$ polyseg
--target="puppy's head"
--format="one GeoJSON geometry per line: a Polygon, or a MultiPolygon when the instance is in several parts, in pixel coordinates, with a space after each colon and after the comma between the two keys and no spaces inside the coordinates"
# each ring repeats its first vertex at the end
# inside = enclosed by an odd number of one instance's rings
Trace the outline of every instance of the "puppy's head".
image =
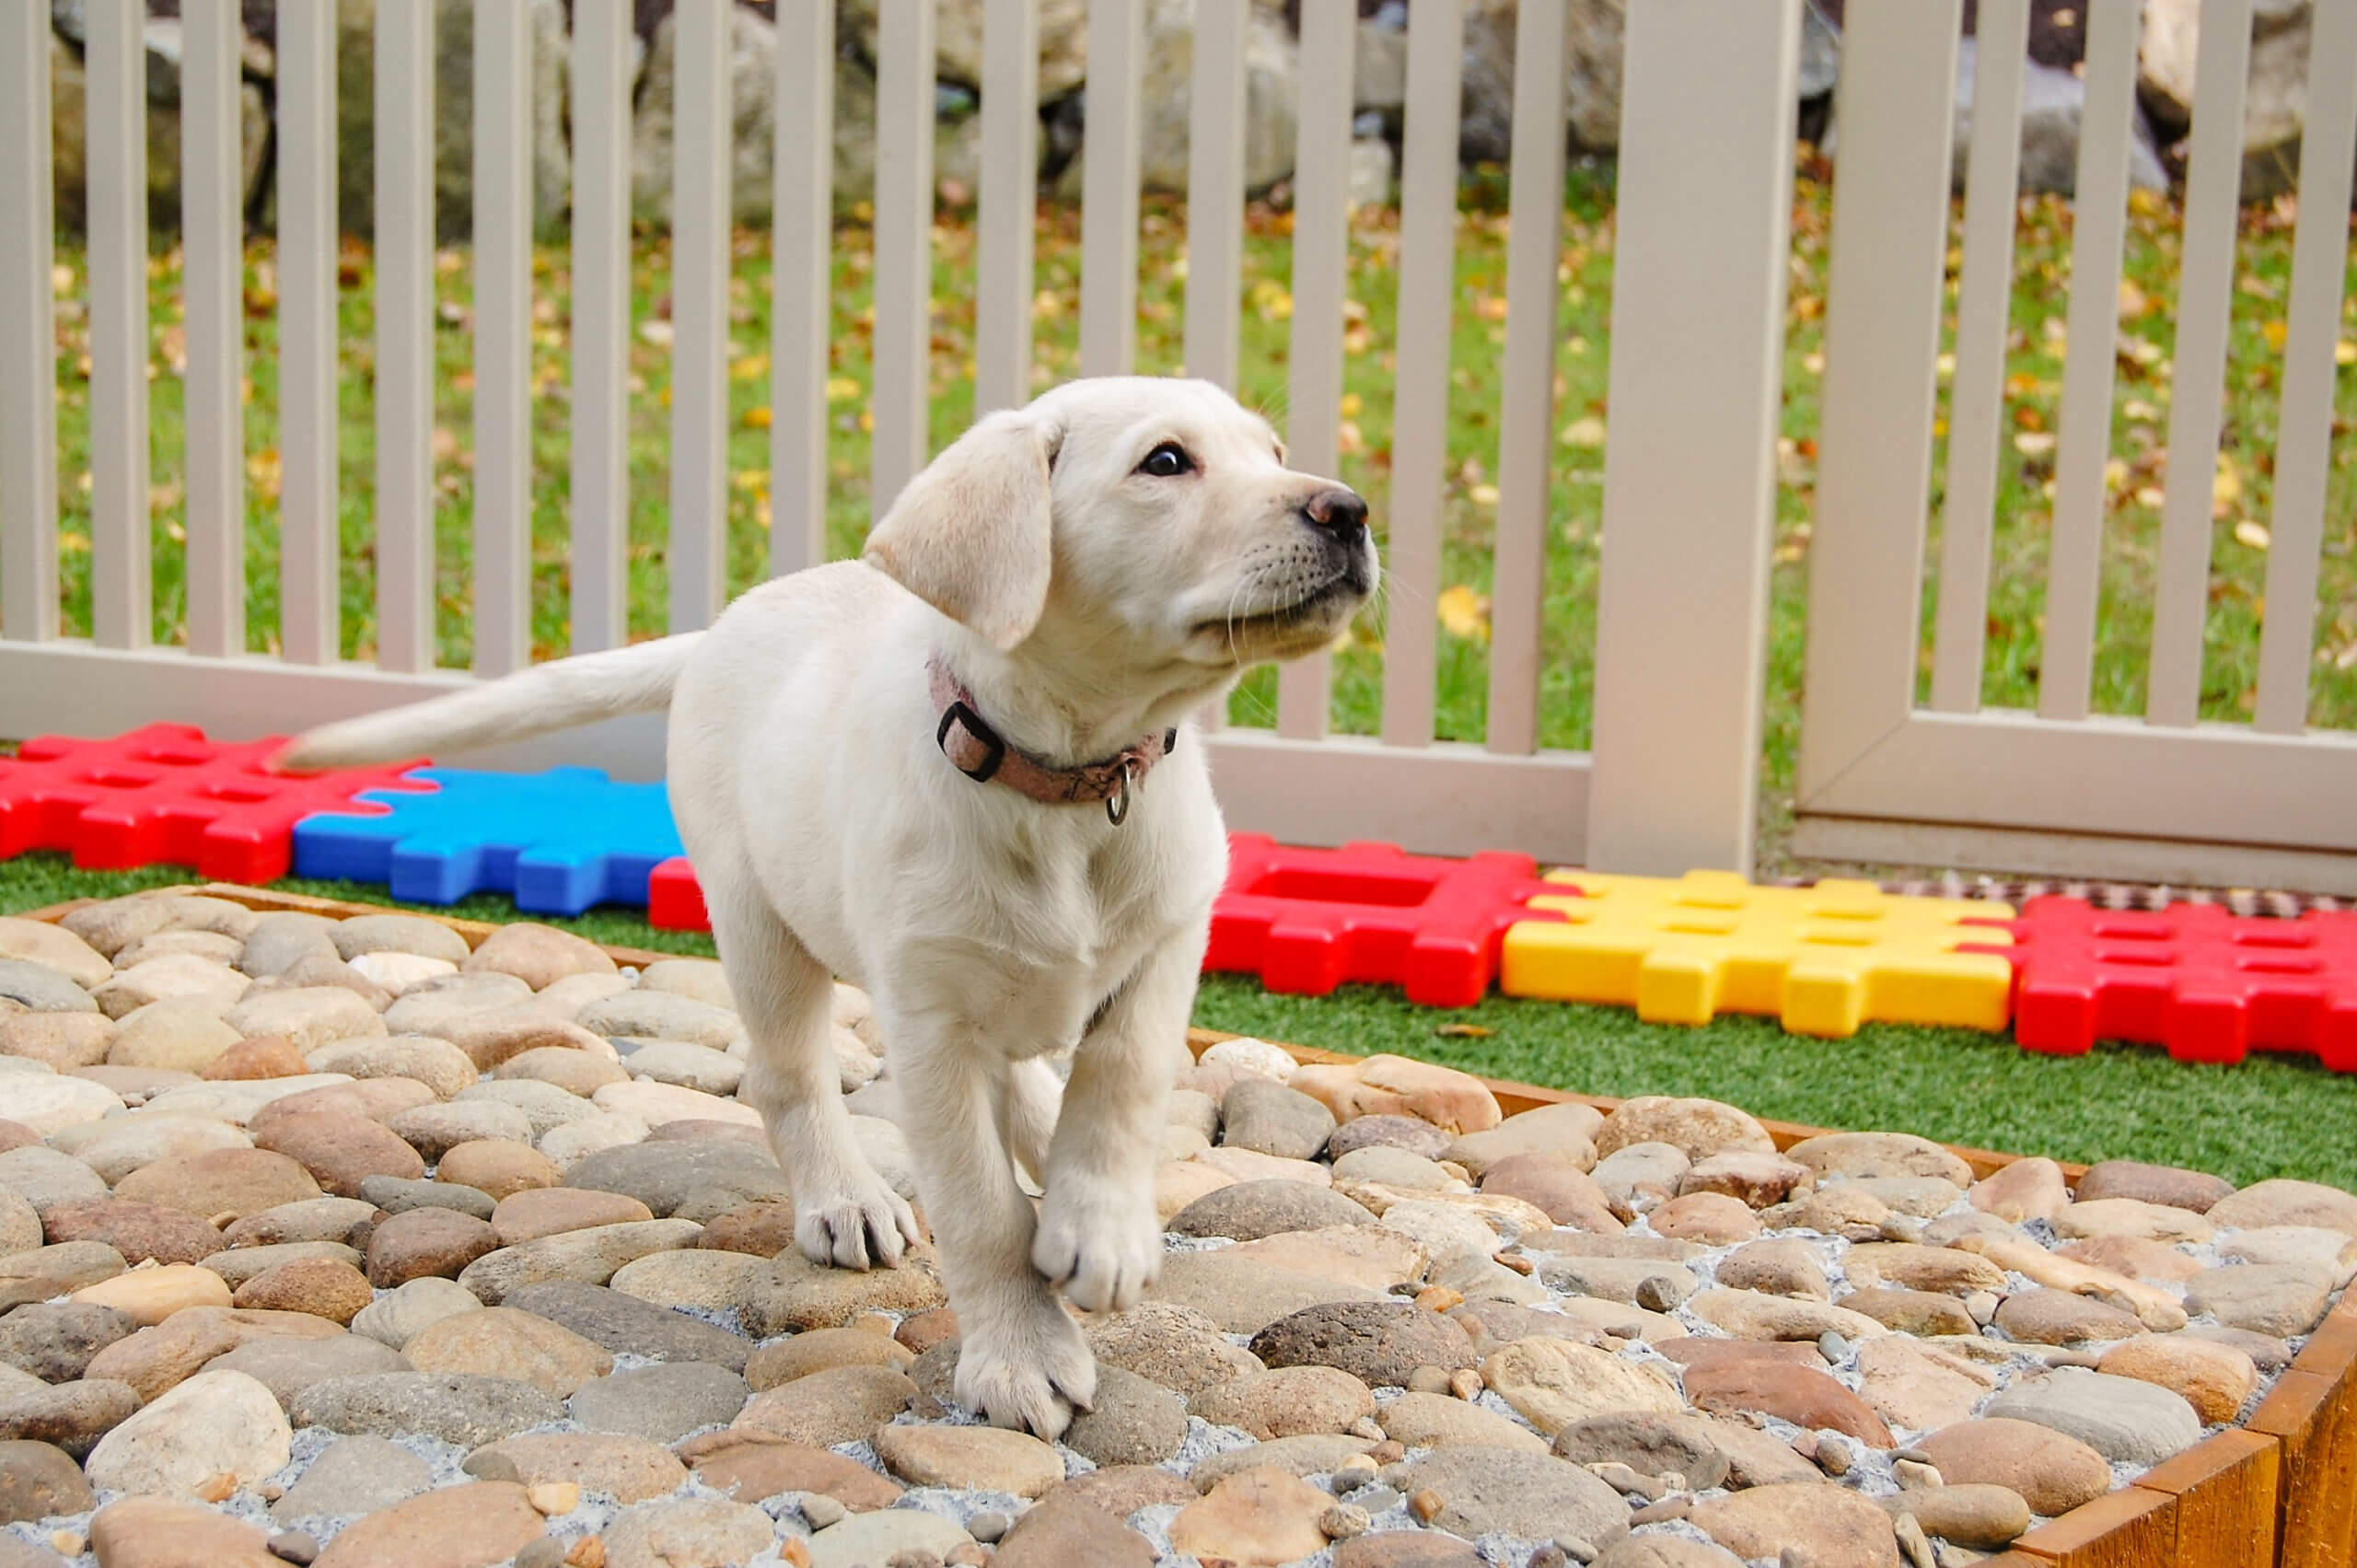
{"type": "Polygon", "coordinates": [[[1290,470],[1273,429],[1213,384],[1194,380],[1119,377],[1068,382],[1020,410],[987,415],[911,482],[867,540],[865,560],[1004,651],[1051,631],[1136,667],[1186,665],[1214,672],[1309,653],[1328,644],[1374,592],[1378,571],[1364,501],[1339,482],[1290,470]]]}

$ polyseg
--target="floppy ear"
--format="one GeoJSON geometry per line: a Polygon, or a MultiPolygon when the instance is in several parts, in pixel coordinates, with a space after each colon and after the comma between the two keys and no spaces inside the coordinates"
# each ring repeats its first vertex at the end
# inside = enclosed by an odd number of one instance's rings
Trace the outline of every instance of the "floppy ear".
{"type": "Polygon", "coordinates": [[[1019,411],[1003,411],[982,419],[911,481],[867,539],[863,559],[938,610],[988,639],[1001,650],[1012,649],[1031,633],[1044,610],[1052,564],[1051,465],[1061,435],[1019,411]]]}

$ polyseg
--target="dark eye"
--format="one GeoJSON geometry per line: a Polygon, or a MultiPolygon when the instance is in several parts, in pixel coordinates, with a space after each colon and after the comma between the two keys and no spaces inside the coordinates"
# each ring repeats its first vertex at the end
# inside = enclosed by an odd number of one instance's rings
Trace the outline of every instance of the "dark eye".
{"type": "Polygon", "coordinates": [[[1196,465],[1185,449],[1176,443],[1166,442],[1154,448],[1138,467],[1137,472],[1152,477],[1164,478],[1178,477],[1194,470],[1196,465]]]}

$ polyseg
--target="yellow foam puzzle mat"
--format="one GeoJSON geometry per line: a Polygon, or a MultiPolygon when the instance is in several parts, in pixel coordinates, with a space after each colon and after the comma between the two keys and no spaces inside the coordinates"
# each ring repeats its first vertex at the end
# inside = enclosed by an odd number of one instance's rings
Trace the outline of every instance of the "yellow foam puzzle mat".
{"type": "Polygon", "coordinates": [[[2009,947],[2012,935],[1999,924],[2015,912],[2005,903],[1888,894],[1865,881],[1829,879],[1808,888],[1758,887],[1729,872],[1694,872],[1677,879],[1558,871],[1546,879],[1569,885],[1565,896],[1539,895],[1529,905],[1561,913],[1562,922],[1517,922],[1504,935],[1501,982],[1506,994],[1631,1006],[1648,1021],[1703,1024],[1723,1011],[1772,1015],[1792,1033],[1846,1039],[1867,1020],[2003,1030],[2009,1022],[2012,965],[1997,952],[1962,952],[1959,947],[2009,947]]]}

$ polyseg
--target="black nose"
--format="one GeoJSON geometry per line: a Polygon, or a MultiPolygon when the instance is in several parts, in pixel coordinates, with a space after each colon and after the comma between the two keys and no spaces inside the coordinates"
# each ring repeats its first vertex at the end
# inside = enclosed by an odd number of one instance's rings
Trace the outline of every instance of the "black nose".
{"type": "Polygon", "coordinates": [[[1356,540],[1365,532],[1368,509],[1365,501],[1355,493],[1346,489],[1336,488],[1320,492],[1310,497],[1302,506],[1301,512],[1312,525],[1346,542],[1356,540]]]}

